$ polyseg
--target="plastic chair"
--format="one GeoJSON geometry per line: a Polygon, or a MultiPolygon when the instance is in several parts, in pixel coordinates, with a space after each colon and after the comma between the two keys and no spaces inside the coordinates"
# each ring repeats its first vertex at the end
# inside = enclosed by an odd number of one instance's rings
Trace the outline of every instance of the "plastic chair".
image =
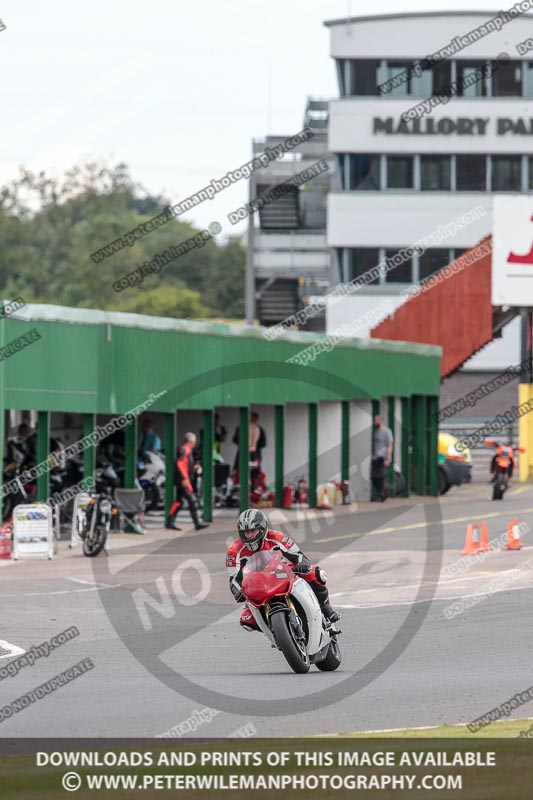
{"type": "Polygon", "coordinates": [[[116,487],[114,494],[115,505],[120,514],[121,529],[127,525],[131,526],[134,532],[143,535],[147,532],[143,524],[144,497],[144,493],[142,489],[126,489],[116,487]]]}

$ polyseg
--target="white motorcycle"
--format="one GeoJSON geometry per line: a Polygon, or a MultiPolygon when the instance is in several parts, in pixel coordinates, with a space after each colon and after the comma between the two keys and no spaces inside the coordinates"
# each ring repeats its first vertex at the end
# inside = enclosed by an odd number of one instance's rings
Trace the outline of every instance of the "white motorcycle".
{"type": "Polygon", "coordinates": [[[340,633],[323,615],[317,598],[308,582],[296,574],[279,549],[259,551],[247,559],[243,567],[242,591],[246,597],[246,604],[253,615],[258,626],[276,648],[280,650],[295,673],[308,673],[311,664],[315,664],[320,671],[335,671],[341,665],[341,655],[337,637],[340,633]]]}
{"type": "Polygon", "coordinates": [[[165,463],[164,458],[161,454],[154,451],[148,451],[143,454],[144,458],[138,464],[138,481],[145,494],[145,511],[161,509],[163,503],[165,479],[165,463]]]}

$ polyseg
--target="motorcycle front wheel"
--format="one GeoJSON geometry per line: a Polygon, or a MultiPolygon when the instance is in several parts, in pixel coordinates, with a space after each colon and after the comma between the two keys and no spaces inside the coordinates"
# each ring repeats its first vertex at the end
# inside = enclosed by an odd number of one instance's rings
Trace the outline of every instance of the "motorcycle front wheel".
{"type": "Polygon", "coordinates": [[[270,621],[272,632],[276,643],[281,650],[289,665],[294,672],[300,674],[304,674],[308,672],[310,668],[310,660],[304,646],[298,642],[295,631],[293,629],[288,613],[281,611],[271,615],[270,621]]]}
{"type": "Polygon", "coordinates": [[[334,671],[341,665],[341,654],[337,639],[332,639],[327,653],[326,658],[316,664],[318,669],[324,671],[334,671]]]}
{"type": "Polygon", "coordinates": [[[88,533],[83,542],[83,552],[86,557],[95,557],[102,551],[105,546],[107,538],[107,528],[103,525],[97,525],[93,533],[88,533]]]}
{"type": "Polygon", "coordinates": [[[505,482],[501,476],[497,476],[494,483],[493,488],[493,500],[501,500],[505,491],[506,485],[505,487],[505,482]]]}

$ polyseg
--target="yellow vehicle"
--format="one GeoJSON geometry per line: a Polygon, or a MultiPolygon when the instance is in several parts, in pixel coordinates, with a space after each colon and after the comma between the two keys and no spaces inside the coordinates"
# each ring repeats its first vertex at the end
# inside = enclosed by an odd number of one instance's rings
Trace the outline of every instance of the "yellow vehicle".
{"type": "Polygon", "coordinates": [[[438,437],[438,470],[439,494],[445,494],[451,486],[471,482],[472,476],[472,463],[471,454],[469,448],[459,451],[456,446],[459,439],[448,433],[439,432],[438,437]]]}

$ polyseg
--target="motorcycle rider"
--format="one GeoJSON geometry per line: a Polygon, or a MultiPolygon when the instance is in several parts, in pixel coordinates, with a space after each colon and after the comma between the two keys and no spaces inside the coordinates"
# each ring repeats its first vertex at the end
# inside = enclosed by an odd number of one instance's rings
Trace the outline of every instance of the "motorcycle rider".
{"type": "Polygon", "coordinates": [[[495,480],[497,473],[497,469],[502,460],[508,460],[508,464],[505,471],[509,480],[512,478],[514,470],[515,458],[513,447],[511,445],[507,446],[500,444],[487,438],[486,443],[496,448],[496,452],[491,461],[490,467],[491,481],[495,480]]]}
{"type": "Polygon", "coordinates": [[[183,500],[187,501],[188,507],[196,530],[204,529],[209,525],[199,519],[198,508],[191,481],[194,469],[194,460],[193,453],[196,443],[196,435],[190,432],[185,434],[184,444],[178,448],[175,464],[176,468],[175,479],[175,484],[177,488],[177,498],[175,503],[171,506],[169,516],[169,522],[167,528],[175,530],[180,530],[174,523],[183,500]]]}
{"type": "MultiPolygon", "coordinates": [[[[248,558],[258,551],[276,548],[280,549],[284,557],[293,564],[293,571],[309,583],[319,602],[322,612],[328,621],[332,623],[340,619],[340,615],[330,606],[328,590],[326,586],[327,572],[316,565],[312,565],[310,560],[306,557],[292,538],[280,531],[268,528],[268,520],[264,512],[258,509],[250,508],[241,513],[237,522],[238,537],[232,543],[227,551],[226,566],[230,577],[229,581],[230,589],[236,601],[240,603],[246,599],[241,587],[242,579],[243,560],[248,558]]],[[[240,624],[247,631],[259,630],[251,611],[246,607],[240,615],[240,624]]]]}

